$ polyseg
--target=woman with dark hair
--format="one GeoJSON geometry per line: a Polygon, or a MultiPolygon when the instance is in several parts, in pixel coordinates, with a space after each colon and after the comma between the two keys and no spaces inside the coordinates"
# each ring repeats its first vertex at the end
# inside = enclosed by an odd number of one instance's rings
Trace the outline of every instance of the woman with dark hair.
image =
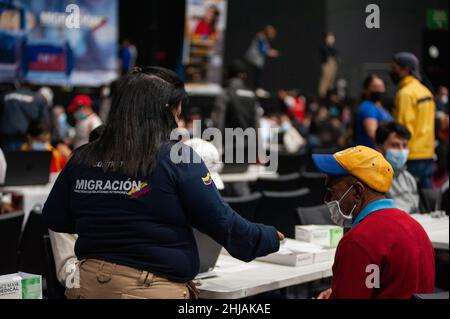
{"type": "Polygon", "coordinates": [[[191,152],[189,160],[178,163],[172,160],[172,147],[180,144],[170,141],[169,136],[177,126],[177,119],[187,98],[183,83],[174,72],[161,68],[150,67],[142,69],[137,69],[122,79],[114,96],[110,115],[104,131],[98,139],[76,150],[73,157],[59,176],[43,208],[43,218],[52,231],[79,234],[74,250],[80,262],[79,298],[187,298],[197,291],[191,282],[199,270],[199,258],[192,227],[210,236],[229,251],[230,255],[245,261],[277,251],[284,236],[270,226],[252,223],[242,218],[224,202],[216,188],[204,163],[199,161],[195,152],[191,152]]]}
{"type": "Polygon", "coordinates": [[[366,77],[363,83],[363,87],[362,102],[358,108],[355,126],[356,134],[356,145],[362,145],[376,149],[375,135],[378,127],[383,122],[391,122],[393,119],[389,112],[382,106],[382,98],[385,91],[384,81],[378,76],[373,74],[366,77]]]}
{"type": "Polygon", "coordinates": [[[194,33],[195,36],[207,37],[208,38],[216,35],[217,31],[217,25],[220,14],[219,10],[216,5],[211,5],[207,7],[204,17],[200,20],[198,22],[195,28],[194,33]]]}

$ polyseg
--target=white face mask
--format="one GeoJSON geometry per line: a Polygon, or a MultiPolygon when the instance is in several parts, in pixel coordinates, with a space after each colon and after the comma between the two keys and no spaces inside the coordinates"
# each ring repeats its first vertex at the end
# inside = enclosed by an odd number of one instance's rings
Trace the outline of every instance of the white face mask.
{"type": "Polygon", "coordinates": [[[343,213],[340,207],[340,202],[349,192],[353,187],[353,184],[344,194],[340,199],[339,201],[335,200],[336,201],[325,202],[325,203],[330,211],[332,221],[338,225],[338,226],[346,228],[351,227],[352,223],[352,214],[355,208],[356,208],[356,203],[353,207],[352,211],[347,215],[343,213]]]}
{"type": "Polygon", "coordinates": [[[291,124],[288,122],[284,122],[283,124],[282,122],[281,128],[280,126],[282,132],[286,132],[289,131],[290,127],[291,129],[291,124]]]}
{"type": "Polygon", "coordinates": [[[393,166],[394,170],[401,170],[405,165],[408,159],[409,155],[409,150],[407,149],[400,150],[394,149],[389,149],[385,151],[387,152],[385,157],[388,162],[393,166]]]}

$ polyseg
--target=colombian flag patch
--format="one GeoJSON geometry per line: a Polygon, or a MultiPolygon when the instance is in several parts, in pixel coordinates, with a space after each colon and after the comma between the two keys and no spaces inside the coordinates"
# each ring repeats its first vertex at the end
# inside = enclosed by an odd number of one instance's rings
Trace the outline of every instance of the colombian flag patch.
{"type": "Polygon", "coordinates": [[[207,176],[206,177],[202,177],[202,180],[205,185],[211,185],[213,181],[210,173],[208,172],[207,176]]]}
{"type": "Polygon", "coordinates": [[[144,183],[141,183],[139,188],[135,188],[131,190],[127,193],[130,197],[131,198],[135,199],[139,198],[143,195],[147,193],[152,190],[148,183],[142,182],[144,183]]]}

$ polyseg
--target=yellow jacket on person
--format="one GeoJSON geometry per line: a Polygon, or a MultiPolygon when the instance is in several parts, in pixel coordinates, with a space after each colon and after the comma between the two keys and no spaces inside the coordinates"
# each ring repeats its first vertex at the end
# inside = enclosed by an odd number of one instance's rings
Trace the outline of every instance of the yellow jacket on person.
{"type": "Polygon", "coordinates": [[[398,90],[395,97],[393,114],[396,121],[402,124],[408,128],[412,135],[409,145],[410,154],[408,159],[413,160],[432,159],[434,155],[435,145],[435,104],[433,95],[419,80],[412,76],[407,76],[400,82],[398,90]]]}

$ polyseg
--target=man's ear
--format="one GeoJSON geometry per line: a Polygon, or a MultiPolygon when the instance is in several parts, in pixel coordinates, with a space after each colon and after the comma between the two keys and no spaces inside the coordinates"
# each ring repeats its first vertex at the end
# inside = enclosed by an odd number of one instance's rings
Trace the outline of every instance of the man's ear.
{"type": "Polygon", "coordinates": [[[355,196],[357,199],[361,199],[363,196],[365,188],[363,184],[360,182],[356,182],[354,185],[355,196]]]}

